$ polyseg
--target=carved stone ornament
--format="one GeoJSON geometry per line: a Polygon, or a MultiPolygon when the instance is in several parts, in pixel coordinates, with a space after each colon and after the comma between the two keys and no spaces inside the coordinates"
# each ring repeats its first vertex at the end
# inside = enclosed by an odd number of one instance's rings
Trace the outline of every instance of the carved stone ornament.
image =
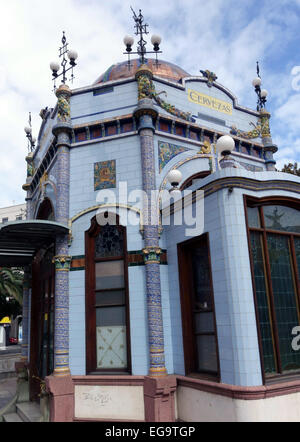
{"type": "Polygon", "coordinates": [[[192,118],[192,113],[182,111],[174,107],[175,106],[168,103],[160,98],[159,95],[167,93],[165,91],[157,92],[156,91],[152,78],[153,77],[152,72],[147,66],[143,65],[139,69],[136,74],[136,79],[138,83],[138,99],[141,100],[146,99],[144,98],[152,99],[162,108],[167,112],[181,119],[192,122],[196,121],[192,118]]]}
{"type": "Polygon", "coordinates": [[[263,138],[271,138],[270,123],[270,113],[265,110],[261,110],[259,119],[257,125],[251,122],[250,125],[251,125],[255,128],[251,131],[247,132],[239,130],[235,125],[231,126],[231,130],[230,133],[239,137],[247,139],[255,139],[260,137],[263,138]]]}

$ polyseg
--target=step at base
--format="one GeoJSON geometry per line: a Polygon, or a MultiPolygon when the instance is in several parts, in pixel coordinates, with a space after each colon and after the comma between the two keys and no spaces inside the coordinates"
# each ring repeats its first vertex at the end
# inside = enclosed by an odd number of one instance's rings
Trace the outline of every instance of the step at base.
{"type": "Polygon", "coordinates": [[[3,415],[3,418],[4,422],[23,422],[23,421],[17,413],[11,413],[3,415]]]}
{"type": "Polygon", "coordinates": [[[26,422],[37,422],[41,421],[42,416],[40,411],[40,407],[39,404],[32,402],[23,402],[25,403],[20,403],[16,405],[17,409],[17,412],[21,419],[26,422]]]}

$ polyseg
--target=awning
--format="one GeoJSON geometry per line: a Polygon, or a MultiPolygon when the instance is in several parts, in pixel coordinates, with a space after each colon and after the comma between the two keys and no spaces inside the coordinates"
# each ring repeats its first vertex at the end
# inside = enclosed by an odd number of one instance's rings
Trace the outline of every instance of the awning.
{"type": "Polygon", "coordinates": [[[68,234],[70,230],[65,225],[56,222],[44,220],[30,220],[26,221],[17,221],[0,224],[0,266],[22,266],[30,264],[36,252],[43,247],[46,247],[53,243],[57,235],[68,234]]]}

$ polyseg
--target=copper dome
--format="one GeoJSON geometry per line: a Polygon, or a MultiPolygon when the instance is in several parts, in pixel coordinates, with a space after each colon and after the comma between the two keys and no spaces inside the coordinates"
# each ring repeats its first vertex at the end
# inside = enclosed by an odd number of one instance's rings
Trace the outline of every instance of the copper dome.
{"type": "MultiPolygon", "coordinates": [[[[103,83],[116,80],[128,78],[134,76],[141,64],[139,59],[131,60],[131,66],[129,70],[127,61],[119,63],[113,65],[108,69],[96,80],[94,84],[103,83]]],[[[182,78],[191,76],[189,74],[178,66],[169,62],[159,60],[159,64],[157,67],[155,59],[148,59],[146,62],[151,69],[154,75],[158,76],[165,79],[177,82],[179,82],[182,78]]]]}

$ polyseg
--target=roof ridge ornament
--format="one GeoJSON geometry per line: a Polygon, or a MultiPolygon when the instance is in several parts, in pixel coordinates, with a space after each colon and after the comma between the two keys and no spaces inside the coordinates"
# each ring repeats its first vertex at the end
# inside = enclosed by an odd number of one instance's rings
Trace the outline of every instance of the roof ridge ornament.
{"type": "Polygon", "coordinates": [[[148,24],[144,22],[144,18],[142,14],[141,9],[139,9],[139,15],[136,14],[132,7],[131,8],[133,14],[133,18],[135,22],[135,35],[140,36],[137,45],[137,51],[132,53],[132,47],[134,43],[133,37],[126,35],[123,40],[126,47],[126,52],[123,53],[128,55],[128,69],[130,70],[131,66],[130,59],[130,54],[135,54],[139,55],[141,66],[147,63],[146,54],[156,54],[156,66],[160,65],[159,64],[157,56],[158,53],[163,53],[160,50],[159,46],[161,42],[161,37],[158,35],[152,35],[151,40],[152,45],[153,43],[153,51],[147,51],[146,46],[148,42],[144,39],[145,35],[149,34],[149,31],[147,30],[148,24]]]}
{"type": "Polygon", "coordinates": [[[212,87],[213,86],[213,82],[217,80],[218,79],[217,75],[213,72],[208,70],[200,70],[200,72],[208,81],[207,80],[207,85],[208,87],[212,87]]]}

